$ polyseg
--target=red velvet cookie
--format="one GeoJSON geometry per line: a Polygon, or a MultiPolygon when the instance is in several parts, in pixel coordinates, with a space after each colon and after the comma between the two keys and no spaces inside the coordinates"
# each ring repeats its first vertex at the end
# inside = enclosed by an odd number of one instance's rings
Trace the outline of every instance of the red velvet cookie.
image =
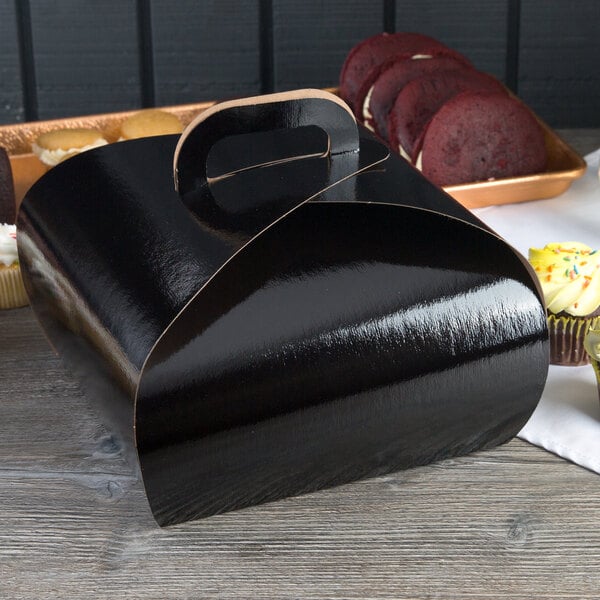
{"type": "Polygon", "coordinates": [[[434,72],[451,71],[471,68],[468,62],[459,58],[453,53],[449,53],[445,51],[439,51],[430,59],[403,59],[393,60],[380,74],[374,82],[367,95],[370,116],[363,114],[364,123],[383,139],[388,140],[388,115],[391,110],[396,98],[405,85],[414,79],[434,72]]]}
{"type": "Polygon", "coordinates": [[[544,132],[534,116],[522,102],[503,93],[488,93],[467,91],[455,96],[443,105],[428,123],[423,137],[420,155],[420,161],[423,174],[434,183],[441,186],[518,176],[542,172],[546,169],[547,161],[544,132]]]}
{"type": "Polygon", "coordinates": [[[496,79],[491,76],[473,69],[463,69],[458,71],[430,73],[408,82],[399,93],[388,116],[389,141],[392,148],[398,152],[400,146],[413,162],[417,158],[414,153],[415,145],[427,123],[444,103],[461,92],[472,91],[506,93],[504,86],[496,79]]]}
{"type": "Polygon", "coordinates": [[[392,34],[382,33],[369,38],[354,47],[347,56],[340,74],[340,95],[351,107],[359,119],[361,115],[364,99],[373,82],[380,73],[382,65],[389,59],[396,56],[409,58],[417,54],[424,54],[424,50],[444,49],[451,53],[454,52],[432,38],[418,33],[396,33],[392,34]]]}

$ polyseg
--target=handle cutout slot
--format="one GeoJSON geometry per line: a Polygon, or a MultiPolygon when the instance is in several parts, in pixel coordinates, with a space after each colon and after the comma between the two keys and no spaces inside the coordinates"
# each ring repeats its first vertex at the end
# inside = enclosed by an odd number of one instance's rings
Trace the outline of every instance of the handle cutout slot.
{"type": "Polygon", "coordinates": [[[207,159],[207,179],[209,183],[250,169],[266,167],[308,158],[317,158],[327,156],[330,148],[329,137],[321,127],[311,125],[290,129],[279,129],[268,131],[231,135],[225,137],[217,141],[210,150],[207,159]]]}

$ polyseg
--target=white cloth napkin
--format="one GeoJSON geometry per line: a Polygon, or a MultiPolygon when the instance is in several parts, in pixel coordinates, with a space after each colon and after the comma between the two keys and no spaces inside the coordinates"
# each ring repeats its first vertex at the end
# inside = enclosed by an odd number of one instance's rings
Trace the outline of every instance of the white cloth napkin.
{"type": "MultiPolygon", "coordinates": [[[[584,176],[575,182],[567,192],[553,199],[477,209],[473,212],[526,257],[530,247],[542,247],[549,242],[578,241],[600,250],[600,182],[598,174],[600,149],[586,156],[588,168],[584,176]]],[[[572,367],[551,366],[547,382],[540,403],[530,419],[517,436],[600,474],[600,408],[598,388],[592,366],[572,367]]]]}

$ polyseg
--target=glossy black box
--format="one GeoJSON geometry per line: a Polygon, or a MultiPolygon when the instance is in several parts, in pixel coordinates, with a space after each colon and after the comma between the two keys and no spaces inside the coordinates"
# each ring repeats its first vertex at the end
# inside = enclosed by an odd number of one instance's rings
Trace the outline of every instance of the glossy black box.
{"type": "Polygon", "coordinates": [[[205,112],[180,137],[164,136],[114,144],[78,155],[48,172],[25,196],[18,219],[20,260],[31,303],[51,341],[97,400],[122,416],[124,436],[135,446],[152,512],[163,526],[490,447],[512,438],[526,422],[541,395],[549,363],[545,312],[536,280],[525,260],[464,208],[360,129],[341,100],[319,91],[304,91],[225,103],[205,112]]]}

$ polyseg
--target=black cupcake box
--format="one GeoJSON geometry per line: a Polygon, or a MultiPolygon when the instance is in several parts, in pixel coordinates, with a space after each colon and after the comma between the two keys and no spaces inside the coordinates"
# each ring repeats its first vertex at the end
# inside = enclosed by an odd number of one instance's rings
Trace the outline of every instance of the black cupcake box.
{"type": "Polygon", "coordinates": [[[26,194],[17,217],[19,257],[30,302],[51,342],[97,404],[118,417],[124,439],[135,448],[152,513],[160,525],[168,525],[410,467],[500,444],[515,436],[535,409],[549,369],[545,310],[535,275],[521,256],[468,211],[358,126],[349,108],[336,96],[314,89],[221,103],[205,111],[181,134],[116,143],[78,155],[50,170],[26,194]]]}

